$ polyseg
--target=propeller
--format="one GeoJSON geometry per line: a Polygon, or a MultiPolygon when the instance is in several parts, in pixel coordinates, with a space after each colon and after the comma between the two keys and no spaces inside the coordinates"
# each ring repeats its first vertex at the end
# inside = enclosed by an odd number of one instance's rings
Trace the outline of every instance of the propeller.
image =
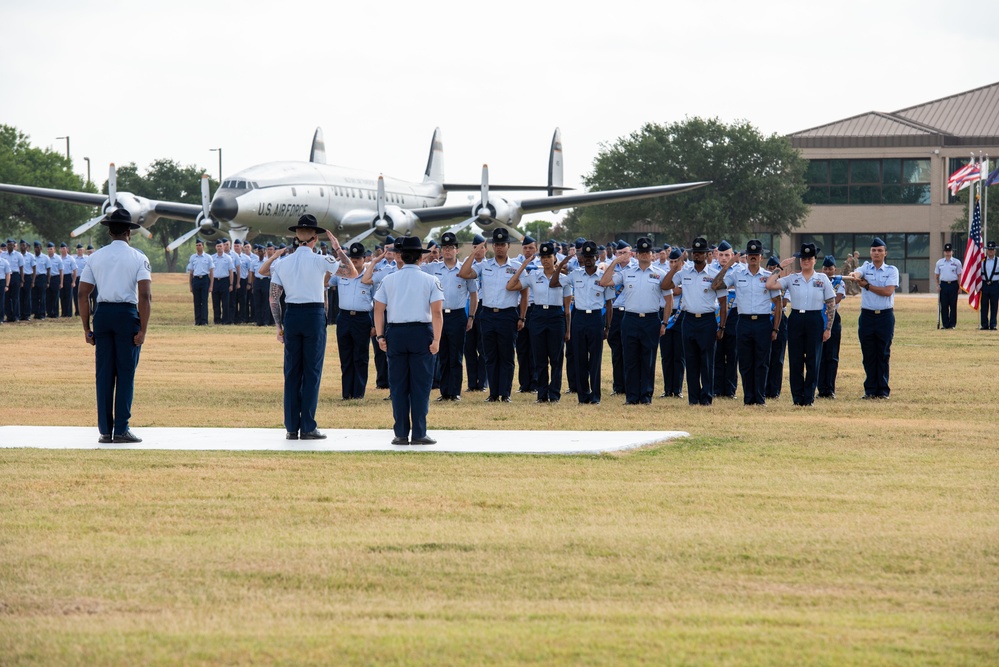
{"type": "Polygon", "coordinates": [[[114,162],[109,165],[108,192],[108,198],[102,207],[100,213],[97,217],[93,218],[71,231],[70,236],[73,238],[84,234],[102,221],[112,207],[117,207],[116,172],[114,162]]]}
{"type": "Polygon", "coordinates": [[[203,222],[210,219],[209,207],[211,202],[209,177],[207,174],[203,174],[201,182],[201,194],[202,212],[195,223],[195,227],[170,243],[166,248],[167,251],[172,251],[178,248],[189,240],[201,231],[203,222]]]}
{"type": "Polygon", "coordinates": [[[448,231],[452,233],[456,233],[464,229],[473,223],[479,220],[488,220],[490,216],[490,211],[488,205],[488,165],[483,163],[482,172],[482,178],[480,196],[481,196],[478,208],[472,211],[472,217],[461,222],[451,227],[448,231]]]}
{"type": "Polygon", "coordinates": [[[377,206],[377,215],[369,229],[349,240],[346,245],[347,247],[356,242],[361,242],[368,237],[375,233],[379,233],[384,236],[388,234],[392,228],[391,220],[386,217],[385,190],[384,179],[382,175],[379,175],[377,186],[376,204],[377,206]]]}

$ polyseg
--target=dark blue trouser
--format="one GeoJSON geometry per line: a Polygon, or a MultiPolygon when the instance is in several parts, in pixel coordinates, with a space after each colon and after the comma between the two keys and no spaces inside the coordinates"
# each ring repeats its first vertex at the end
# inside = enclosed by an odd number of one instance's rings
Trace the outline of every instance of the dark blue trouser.
{"type": "Polygon", "coordinates": [[[46,294],[48,277],[43,275],[38,275],[35,280],[32,289],[32,295],[33,305],[32,310],[35,319],[45,319],[47,310],[46,301],[46,294]]]}
{"type": "Polygon", "coordinates": [[[448,313],[444,313],[442,333],[437,358],[440,371],[439,387],[441,396],[448,397],[457,397],[461,395],[463,369],[462,364],[465,341],[467,318],[464,308],[460,308],[448,313]]]}
{"type": "Polygon", "coordinates": [[[259,278],[255,277],[253,287],[254,313],[257,326],[273,325],[269,301],[270,283],[270,278],[259,278]]]}
{"type": "Polygon", "coordinates": [[[878,311],[862,309],[858,321],[858,331],[865,373],[864,389],[865,395],[886,397],[890,396],[889,375],[889,367],[891,346],[893,340],[895,319],[892,308],[878,311]]]}
{"type": "Polygon", "coordinates": [[[249,321],[247,315],[247,294],[246,287],[248,278],[237,278],[232,300],[232,322],[237,324],[249,321]]]}
{"type": "Polygon", "coordinates": [[[33,311],[32,288],[33,275],[26,274],[22,282],[20,300],[20,319],[25,320],[29,319],[33,311]]]}
{"type": "Polygon", "coordinates": [[[734,397],[736,393],[738,384],[738,330],[740,323],[737,308],[733,307],[728,312],[724,337],[716,343],[716,351],[714,373],[714,396],[734,397]]]}
{"type": "Polygon", "coordinates": [[[840,314],[836,312],[829,340],[823,343],[817,383],[817,391],[820,396],[827,396],[835,393],[842,330],[840,314]]]}
{"type": "Polygon", "coordinates": [[[613,308],[611,323],[608,331],[607,342],[611,351],[612,375],[612,392],[620,394],[625,392],[624,359],[623,355],[621,325],[623,321],[624,313],[623,308],[613,308]]]}
{"type": "MultiPolygon", "coordinates": [[[[665,333],[660,339],[661,366],[664,384],[664,392],[668,395],[681,395],[683,390],[683,383],[685,368],[685,363],[681,330],[683,316],[681,312],[671,327],[666,329],[665,333]]],[[[669,316],[664,313],[663,317],[668,320],[669,316]]]]}
{"type": "Polygon", "coordinates": [[[529,307],[525,320],[524,326],[517,334],[515,344],[518,390],[522,392],[533,392],[538,390],[539,371],[536,361],[536,356],[533,350],[533,341],[531,333],[532,327],[532,313],[533,307],[529,307]]]}
{"type": "Polygon", "coordinates": [[[317,424],[315,419],[327,339],[324,307],[323,303],[287,304],[284,320],[284,419],[286,431],[307,433],[316,430],[317,424]]]}
{"type": "Polygon", "coordinates": [[[337,317],[336,334],[341,371],[342,395],[343,399],[364,399],[369,365],[369,345],[372,322],[371,314],[367,312],[341,310],[337,317]]]}
{"type": "Polygon", "coordinates": [[[59,318],[61,281],[61,276],[57,274],[49,276],[48,285],[46,289],[46,313],[48,317],[55,318],[59,318]]]}
{"type": "Polygon", "coordinates": [[[951,281],[947,282],[941,281],[940,288],[939,298],[941,314],[941,326],[944,328],[952,328],[956,326],[957,316],[957,307],[959,291],[959,286],[958,281],[951,281]]]}
{"type": "Polygon", "coordinates": [[[195,325],[207,325],[208,321],[208,291],[210,278],[207,274],[202,276],[192,276],[191,281],[191,287],[193,300],[194,316],[195,325]]]}
{"type": "Polygon", "coordinates": [[[486,389],[487,384],[485,360],[482,344],[480,322],[483,310],[481,307],[473,320],[472,328],[466,332],[464,353],[467,379],[469,389],[478,390],[486,389]]]}
{"type": "Polygon", "coordinates": [[[12,273],[9,286],[4,313],[8,322],[14,322],[20,319],[21,276],[19,271],[12,273]]]}
{"type": "Polygon", "coordinates": [[[782,316],[778,329],[777,341],[771,341],[770,363],[766,388],[766,398],[778,398],[781,392],[783,377],[785,355],[787,347],[787,316],[782,316]]]}
{"type": "Polygon", "coordinates": [[[79,272],[73,284],[72,293],[72,300],[74,312],[74,316],[79,316],[78,299],[80,276],[79,272]]]}
{"type": "Polygon", "coordinates": [[[531,319],[531,348],[534,358],[534,364],[537,374],[537,399],[544,402],[556,402],[560,400],[564,359],[565,315],[563,307],[551,307],[547,310],[535,304],[532,308],[531,319]]]}
{"type": "Polygon", "coordinates": [[[229,283],[227,279],[220,280],[216,279],[214,282],[212,291],[213,317],[214,324],[218,325],[226,323],[225,316],[229,307],[230,292],[229,291],[229,283]]]}
{"type": "Polygon", "coordinates": [[[621,325],[626,400],[627,404],[651,403],[654,390],[655,362],[658,349],[661,324],[658,312],[642,314],[626,312],[621,325]]]}
{"type": "Polygon", "coordinates": [[[718,325],[713,312],[698,315],[693,313],[685,312],[682,318],[681,332],[687,377],[688,404],[710,405],[713,400],[713,387],[715,347],[718,325]]]}
{"type": "Polygon", "coordinates": [[[140,356],[141,346],[134,345],[134,336],[140,329],[140,320],[135,304],[102,302],[97,304],[92,327],[95,343],[96,393],[99,432],[103,435],[120,435],[128,430],[134,389],[134,375],[140,356]]]}
{"type": "Polygon", "coordinates": [[[433,378],[434,355],[429,351],[433,340],[433,329],[431,323],[405,323],[401,324],[389,324],[386,333],[389,387],[392,401],[394,424],[393,430],[396,437],[415,439],[425,437],[427,433],[426,421],[433,378]]]}
{"type": "Polygon", "coordinates": [[[603,337],[603,331],[605,316],[600,310],[587,314],[581,310],[573,309],[571,325],[570,347],[574,349],[573,359],[576,370],[576,387],[579,403],[596,403],[601,401],[601,372],[603,337]]]}
{"type": "Polygon", "coordinates": [[[62,317],[73,317],[73,285],[74,279],[72,274],[64,274],[63,281],[60,291],[60,308],[62,317]]]}
{"type": "Polygon", "coordinates": [[[983,284],[981,288],[980,315],[981,329],[997,329],[997,311],[999,311],[999,280],[993,282],[989,285],[983,284]]]}
{"type": "MultiPolygon", "coordinates": [[[[765,404],[766,390],[770,360],[773,328],[769,313],[760,315],[742,315],[739,319],[737,333],[737,354],[743,389],[744,405],[765,404]]],[[[726,329],[726,338],[730,335],[726,329]]]]}
{"type": "Polygon", "coordinates": [[[811,405],[814,401],[814,397],[817,380],[819,361],[821,357],[822,339],[824,328],[822,310],[801,312],[792,310],[788,325],[788,352],[789,384],[794,405],[811,405]]]}
{"type": "Polygon", "coordinates": [[[517,326],[519,309],[515,306],[503,309],[480,308],[480,329],[490,398],[507,397],[511,395],[514,373],[515,342],[517,335],[517,326]]]}
{"type": "Polygon", "coordinates": [[[386,353],[381,350],[376,339],[371,336],[370,341],[373,347],[374,362],[376,375],[375,384],[377,388],[389,388],[387,361],[386,353]]]}

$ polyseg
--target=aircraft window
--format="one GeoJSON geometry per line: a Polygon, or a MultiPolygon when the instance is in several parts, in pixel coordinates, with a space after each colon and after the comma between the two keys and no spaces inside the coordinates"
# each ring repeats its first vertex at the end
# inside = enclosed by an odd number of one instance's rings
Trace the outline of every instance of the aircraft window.
{"type": "Polygon", "coordinates": [[[243,189],[245,186],[245,182],[243,181],[237,181],[237,186],[235,186],[239,189],[243,189]]]}

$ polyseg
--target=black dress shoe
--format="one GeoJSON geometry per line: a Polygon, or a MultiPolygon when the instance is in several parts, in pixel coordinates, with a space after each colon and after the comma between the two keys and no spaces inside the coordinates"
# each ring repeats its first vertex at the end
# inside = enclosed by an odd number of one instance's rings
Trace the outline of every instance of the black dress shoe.
{"type": "Polygon", "coordinates": [[[549,402],[548,399],[539,399],[541,398],[535,400],[536,405],[537,404],[547,403],[549,402]]]}
{"type": "Polygon", "coordinates": [[[501,402],[511,403],[512,402],[510,397],[508,396],[501,396],[500,399],[501,402]]]}
{"type": "Polygon", "coordinates": [[[487,402],[493,403],[499,401],[499,397],[495,396],[490,396],[484,401],[487,402]]]}
{"type": "Polygon", "coordinates": [[[441,402],[450,400],[450,397],[449,397],[442,395],[435,398],[436,402],[441,402]]]}
{"type": "Polygon", "coordinates": [[[127,429],[124,433],[113,436],[112,442],[118,444],[126,444],[143,442],[141,441],[143,440],[127,429]]]}
{"type": "Polygon", "coordinates": [[[113,439],[111,435],[105,434],[101,434],[98,440],[99,443],[104,444],[112,443],[113,439]]]}
{"type": "Polygon", "coordinates": [[[298,432],[286,432],[286,439],[289,440],[298,440],[299,436],[298,432]]]}
{"type": "Polygon", "coordinates": [[[392,445],[408,445],[409,441],[407,437],[395,437],[391,442],[392,445]]]}
{"type": "Polygon", "coordinates": [[[300,436],[300,440],[318,440],[325,439],[328,437],[317,429],[310,432],[302,432],[300,436]]]}
{"type": "Polygon", "coordinates": [[[410,441],[410,445],[432,445],[437,443],[436,439],[426,436],[419,438],[415,438],[410,441]]]}

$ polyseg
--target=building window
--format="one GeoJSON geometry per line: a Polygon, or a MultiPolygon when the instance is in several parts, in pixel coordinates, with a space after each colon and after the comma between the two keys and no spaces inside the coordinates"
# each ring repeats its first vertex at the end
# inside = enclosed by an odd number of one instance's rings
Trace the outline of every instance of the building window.
{"type": "Polygon", "coordinates": [[[919,159],[888,158],[884,159],[829,160],[810,160],[806,174],[807,190],[804,196],[805,203],[815,205],[838,204],[865,205],[896,204],[930,204],[930,159],[919,159]]]}

